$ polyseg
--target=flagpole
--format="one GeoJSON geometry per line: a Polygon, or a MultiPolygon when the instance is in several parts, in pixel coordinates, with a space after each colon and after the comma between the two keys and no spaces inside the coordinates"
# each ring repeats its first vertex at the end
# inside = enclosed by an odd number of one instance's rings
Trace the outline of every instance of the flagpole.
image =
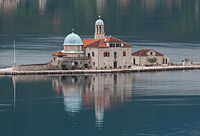
{"type": "Polygon", "coordinates": [[[14,65],[16,63],[15,50],[15,39],[14,42],[14,65]]]}
{"type": "Polygon", "coordinates": [[[16,102],[16,86],[15,77],[14,76],[12,77],[13,83],[13,92],[14,90],[13,95],[13,109],[15,112],[16,102]]]}
{"type": "Polygon", "coordinates": [[[15,45],[16,47],[15,42],[15,38],[13,42],[14,43],[14,47],[12,48],[14,48],[13,53],[13,59],[12,70],[14,71],[15,70],[16,62],[16,51],[15,47],[16,49],[15,45]]]}

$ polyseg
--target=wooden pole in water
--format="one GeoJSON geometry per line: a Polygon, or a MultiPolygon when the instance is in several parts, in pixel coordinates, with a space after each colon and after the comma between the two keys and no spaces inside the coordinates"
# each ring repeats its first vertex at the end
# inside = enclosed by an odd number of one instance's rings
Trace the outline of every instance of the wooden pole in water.
{"type": "Polygon", "coordinates": [[[13,91],[14,89],[13,96],[13,109],[15,112],[16,102],[16,85],[15,78],[16,77],[12,76],[13,86],[13,91]]]}
{"type": "MultiPolygon", "coordinates": [[[[13,85],[14,90],[13,95],[13,108],[15,112],[16,100],[16,88],[15,77],[13,76],[12,75],[13,85]]],[[[15,42],[15,38],[14,40],[14,56],[13,65],[13,69],[16,65],[16,55],[15,57],[16,54],[15,45],[16,47],[15,42]]]]}

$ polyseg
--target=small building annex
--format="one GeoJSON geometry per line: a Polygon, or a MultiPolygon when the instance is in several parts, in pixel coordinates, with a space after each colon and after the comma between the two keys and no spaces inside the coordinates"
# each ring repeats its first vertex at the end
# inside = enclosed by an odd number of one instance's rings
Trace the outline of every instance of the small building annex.
{"type": "Polygon", "coordinates": [[[145,66],[160,65],[166,65],[170,62],[170,58],[166,56],[163,55],[163,54],[156,51],[152,49],[142,49],[140,50],[139,50],[135,52],[132,53],[132,59],[133,65],[141,66],[145,66]]]}

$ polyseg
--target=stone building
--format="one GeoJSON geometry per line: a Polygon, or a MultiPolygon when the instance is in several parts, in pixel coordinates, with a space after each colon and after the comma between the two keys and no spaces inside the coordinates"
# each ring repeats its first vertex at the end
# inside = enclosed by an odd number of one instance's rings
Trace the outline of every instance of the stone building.
{"type": "Polygon", "coordinates": [[[86,56],[85,57],[85,52],[82,40],[81,39],[78,35],[73,32],[72,33],[68,35],[65,39],[63,44],[64,48],[65,49],[61,51],[57,51],[57,52],[52,54],[53,58],[52,60],[52,64],[55,65],[59,66],[60,69],[77,69],[86,68],[90,67],[87,65],[90,64],[90,58],[86,56]]]}
{"type": "Polygon", "coordinates": [[[83,41],[85,47],[85,55],[91,58],[90,59],[92,69],[100,69],[123,68],[127,68],[131,66],[131,61],[130,63],[131,55],[131,49],[132,45],[126,43],[114,37],[110,36],[103,39],[84,40],[83,41]]]}
{"type": "Polygon", "coordinates": [[[123,41],[112,36],[105,37],[105,29],[104,31],[105,26],[103,20],[99,19],[95,22],[95,28],[94,39],[87,39],[81,40],[81,39],[77,34],[73,33],[73,32],[66,37],[64,41],[64,50],[62,51],[56,51],[58,52],[52,54],[53,58],[52,60],[52,64],[55,65],[59,66],[61,69],[64,64],[66,67],[66,69],[73,69],[71,68],[78,69],[82,68],[103,69],[122,68],[126,68],[131,67],[132,64],[130,60],[131,60],[131,47],[133,46],[123,41]]]}
{"type": "Polygon", "coordinates": [[[132,63],[133,65],[142,66],[146,66],[161,65],[166,65],[168,64],[170,60],[169,57],[164,56],[163,54],[156,51],[152,49],[142,49],[140,50],[139,50],[135,52],[132,53],[132,63]]]}

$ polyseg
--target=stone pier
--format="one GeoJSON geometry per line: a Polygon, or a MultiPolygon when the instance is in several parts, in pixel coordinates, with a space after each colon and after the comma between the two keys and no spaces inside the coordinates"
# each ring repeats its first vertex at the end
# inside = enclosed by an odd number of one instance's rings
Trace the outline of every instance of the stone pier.
{"type": "Polygon", "coordinates": [[[114,69],[96,70],[39,70],[33,71],[13,70],[12,68],[0,69],[0,75],[47,75],[70,74],[88,74],[105,73],[117,73],[138,72],[149,72],[164,71],[168,71],[185,70],[191,70],[200,69],[200,65],[191,65],[189,66],[164,66],[154,67],[156,66],[150,67],[143,67],[139,66],[128,69],[114,69]]]}

